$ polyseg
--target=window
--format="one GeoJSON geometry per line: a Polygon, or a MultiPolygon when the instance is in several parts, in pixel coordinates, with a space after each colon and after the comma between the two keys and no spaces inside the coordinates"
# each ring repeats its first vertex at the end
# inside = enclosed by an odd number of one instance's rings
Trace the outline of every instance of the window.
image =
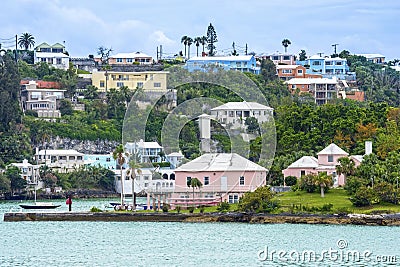
{"type": "Polygon", "coordinates": [[[133,61],[133,59],[132,58],[128,58],[125,60],[129,63],[132,63],[133,61]]]}
{"type": "Polygon", "coordinates": [[[104,81],[100,81],[100,86],[98,87],[105,87],[105,82],[104,81]]]}
{"type": "Polygon", "coordinates": [[[332,65],[332,62],[330,61],[326,61],[325,64],[328,65],[332,65]]]}
{"type": "Polygon", "coordinates": [[[81,156],[77,156],[77,160],[83,160],[83,157],[81,156]]]}
{"type": "Polygon", "coordinates": [[[238,195],[234,194],[236,195],[229,195],[229,203],[238,203],[239,198],[238,195]]]}
{"type": "Polygon", "coordinates": [[[298,69],[300,70],[297,70],[298,75],[299,74],[303,74],[303,70],[302,69],[298,69]]]}
{"type": "Polygon", "coordinates": [[[272,60],[279,60],[279,57],[278,56],[274,56],[273,55],[272,60]]]}
{"type": "Polygon", "coordinates": [[[117,58],[116,61],[118,63],[122,63],[122,58],[117,58]]]}
{"type": "Polygon", "coordinates": [[[328,162],[333,162],[333,155],[328,155],[328,162]]]}
{"type": "Polygon", "coordinates": [[[234,117],[234,111],[229,111],[229,117],[234,117]]]}
{"type": "Polygon", "coordinates": [[[209,185],[209,177],[205,176],[207,177],[204,177],[204,185],[209,185]]]}
{"type": "Polygon", "coordinates": [[[290,56],[283,56],[283,60],[290,60],[290,56]]]}
{"type": "Polygon", "coordinates": [[[242,111],[236,111],[236,115],[237,117],[241,117],[242,115],[242,111]]]}
{"type": "Polygon", "coordinates": [[[342,62],[341,61],[337,61],[336,64],[337,65],[342,65],[342,62]]]}
{"type": "Polygon", "coordinates": [[[119,88],[124,86],[124,83],[122,82],[117,82],[117,87],[119,88]]]}
{"type": "Polygon", "coordinates": [[[106,158],[106,162],[111,162],[111,158],[106,158]]]}
{"type": "Polygon", "coordinates": [[[244,176],[240,176],[239,181],[239,185],[244,185],[245,183],[245,177],[244,176]]]}
{"type": "Polygon", "coordinates": [[[144,186],[146,189],[148,187],[148,183],[145,183],[144,186]]]}
{"type": "Polygon", "coordinates": [[[292,73],[292,70],[288,69],[283,69],[282,72],[283,73],[285,74],[292,73]]]}
{"type": "Polygon", "coordinates": [[[61,58],[57,58],[56,60],[56,64],[62,64],[62,59],[61,58]]]}
{"type": "Polygon", "coordinates": [[[186,183],[187,185],[190,184],[191,180],[191,177],[186,177],[186,183]]]}
{"type": "Polygon", "coordinates": [[[300,172],[300,176],[304,176],[306,174],[305,171],[306,170],[301,170],[300,172]]]}
{"type": "Polygon", "coordinates": [[[317,61],[315,61],[311,64],[314,65],[321,65],[321,62],[317,61]]]}
{"type": "Polygon", "coordinates": [[[158,87],[157,88],[161,87],[161,83],[159,82],[155,82],[154,85],[154,87],[158,87]]]}
{"type": "Polygon", "coordinates": [[[149,176],[144,176],[144,180],[149,180],[149,176]]]}
{"type": "Polygon", "coordinates": [[[137,82],[137,88],[143,88],[143,82],[137,82]]]}

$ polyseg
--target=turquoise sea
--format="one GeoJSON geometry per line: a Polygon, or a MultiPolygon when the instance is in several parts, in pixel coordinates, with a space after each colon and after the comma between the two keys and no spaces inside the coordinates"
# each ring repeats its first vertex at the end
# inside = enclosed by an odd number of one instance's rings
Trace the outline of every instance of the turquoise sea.
{"type": "MultiPolygon", "coordinates": [[[[400,266],[400,227],[351,226],[284,224],[272,224],[268,225],[232,223],[178,223],[126,222],[4,222],[2,214],[12,209],[17,212],[19,202],[0,202],[0,266],[170,266],[400,266]]],[[[88,210],[93,206],[100,208],[114,200],[73,200],[73,211],[88,210]]],[[[64,200],[60,200],[61,210],[68,210],[64,200]]],[[[138,202],[146,202],[143,198],[138,202]]]]}

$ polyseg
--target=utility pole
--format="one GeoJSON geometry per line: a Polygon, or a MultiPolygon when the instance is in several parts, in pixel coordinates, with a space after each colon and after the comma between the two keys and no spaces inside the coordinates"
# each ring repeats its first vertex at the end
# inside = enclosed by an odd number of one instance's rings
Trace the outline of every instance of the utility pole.
{"type": "Polygon", "coordinates": [[[337,46],[340,44],[332,44],[332,47],[334,47],[334,53],[336,56],[337,52],[337,46]]]}
{"type": "Polygon", "coordinates": [[[156,56],[157,54],[156,59],[157,57],[157,63],[159,60],[159,48],[157,45],[156,56]]]}
{"type": "Polygon", "coordinates": [[[162,60],[162,45],[160,45],[160,60],[162,60]]]}
{"type": "Polygon", "coordinates": [[[316,54],[320,55],[319,56],[319,57],[323,57],[321,56],[325,53],[320,52],[316,54]]]}
{"type": "Polygon", "coordinates": [[[17,44],[17,37],[19,36],[15,35],[15,62],[17,63],[18,58],[18,54],[16,53],[18,53],[17,44]]]}
{"type": "Polygon", "coordinates": [[[248,51],[248,46],[246,42],[245,51],[245,55],[247,55],[248,51]]]}

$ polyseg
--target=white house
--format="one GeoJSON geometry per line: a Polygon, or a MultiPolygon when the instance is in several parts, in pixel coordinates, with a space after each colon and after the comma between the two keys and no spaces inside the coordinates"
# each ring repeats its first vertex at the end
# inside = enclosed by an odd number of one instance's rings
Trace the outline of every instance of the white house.
{"type": "Polygon", "coordinates": [[[273,108],[254,102],[229,102],[219,106],[211,109],[211,117],[218,121],[223,125],[232,125],[233,128],[244,126],[246,118],[253,117],[257,119],[258,123],[262,123],[268,121],[272,117],[273,113],[273,108]]]}
{"type": "Polygon", "coordinates": [[[139,162],[142,163],[149,162],[147,163],[154,162],[162,162],[162,159],[160,155],[163,149],[157,142],[145,142],[142,140],[138,141],[140,142],[127,142],[125,145],[126,152],[127,152],[132,155],[136,155],[140,158],[139,162]]]}
{"type": "Polygon", "coordinates": [[[69,68],[69,64],[70,58],[65,49],[65,46],[58,43],[55,44],[51,46],[46,43],[42,43],[34,49],[34,61],[35,65],[37,63],[44,62],[56,68],[67,70],[69,68]]]}
{"type": "Polygon", "coordinates": [[[48,149],[38,151],[35,155],[36,159],[39,164],[46,164],[49,168],[53,169],[57,169],[61,172],[68,172],[80,167],[85,164],[84,158],[84,154],[79,152],[75,150],[57,150],[48,149]]]}
{"type": "Polygon", "coordinates": [[[8,166],[12,166],[17,167],[20,171],[20,175],[22,179],[26,180],[28,184],[33,184],[37,182],[37,178],[39,175],[39,166],[30,164],[27,159],[25,159],[21,162],[23,163],[12,163],[8,166]]]}

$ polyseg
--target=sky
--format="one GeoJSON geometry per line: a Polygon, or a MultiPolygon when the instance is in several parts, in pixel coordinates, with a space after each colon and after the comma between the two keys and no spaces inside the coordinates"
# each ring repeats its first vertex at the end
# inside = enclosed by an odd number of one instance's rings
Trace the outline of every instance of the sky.
{"type": "MultiPolygon", "coordinates": [[[[287,53],[298,54],[303,48],[309,57],[317,53],[333,54],[332,44],[338,44],[337,51],[348,50],[353,54],[366,53],[377,53],[385,55],[387,60],[400,58],[400,36],[399,32],[400,4],[399,0],[274,0],[232,0],[228,1],[222,0],[182,1],[176,0],[1,0],[0,41],[4,48],[13,45],[9,39],[27,32],[35,37],[36,45],[46,42],[50,44],[65,42],[66,49],[72,57],[86,57],[90,54],[97,55],[98,47],[102,46],[113,49],[113,54],[139,51],[155,57],[158,46],[163,45],[164,56],[171,56],[185,50],[180,38],[185,35],[193,38],[206,35],[208,24],[213,23],[219,41],[215,44],[218,54],[226,54],[232,51],[232,43],[235,42],[237,51],[243,55],[247,43],[248,52],[263,53],[285,52],[281,41],[288,38],[291,42],[287,53]]],[[[196,56],[196,45],[191,45],[191,56],[196,56]]]]}

